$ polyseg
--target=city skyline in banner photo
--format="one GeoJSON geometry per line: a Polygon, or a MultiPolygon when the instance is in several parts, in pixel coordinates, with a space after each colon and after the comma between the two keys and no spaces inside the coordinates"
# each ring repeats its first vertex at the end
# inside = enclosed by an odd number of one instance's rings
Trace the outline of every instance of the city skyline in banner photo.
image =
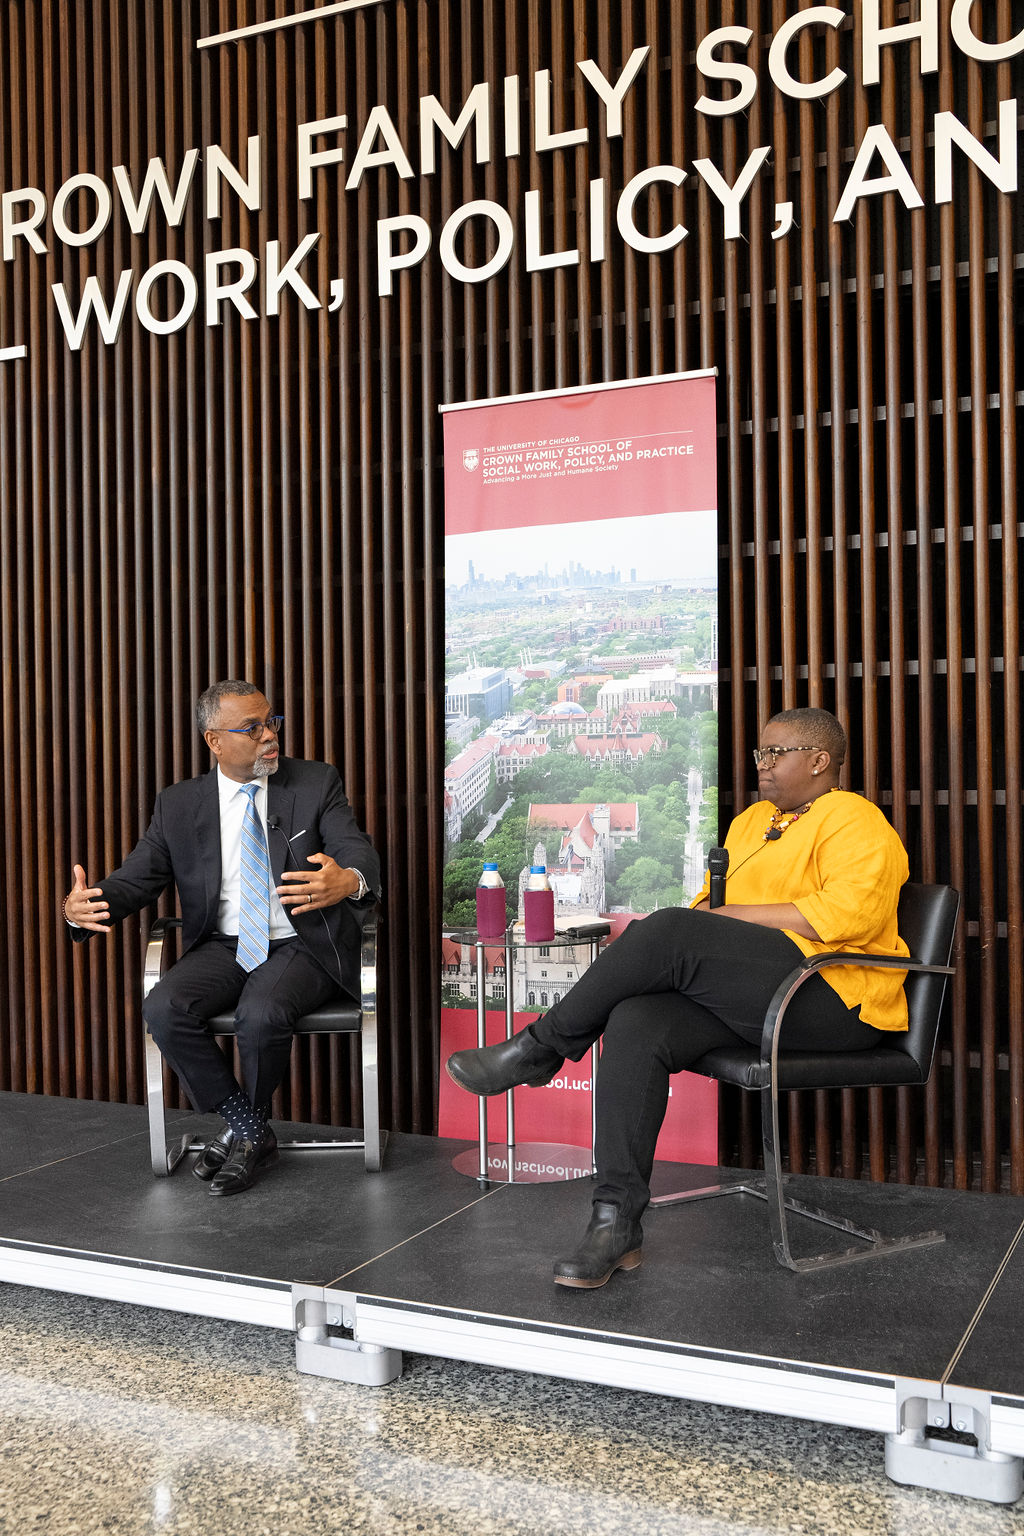
{"type": "MultiPolygon", "coordinates": [[[[190,147],[172,162],[158,153],[144,163],[82,169],[53,187],[29,183],[0,188],[0,256],[4,265],[42,259],[57,246],[102,253],[114,227],[136,238],[179,227],[191,211],[205,220],[201,256],[138,261],[102,278],[95,273],[51,285],[52,300],[68,350],[79,351],[91,336],[114,346],[131,314],[153,336],[173,335],[199,315],[207,327],[218,327],[231,311],[248,320],[280,315],[282,301],[337,312],[353,284],[319,229],[284,242],[270,228],[257,248],[217,244],[218,223],[229,197],[254,214],[267,207],[267,166],[283,158],[292,170],[289,200],[275,209],[286,228],[320,192],[343,197],[360,189],[369,173],[409,184],[436,175],[445,155],[470,153],[477,167],[528,157],[533,179],[513,208],[492,197],[471,198],[449,213],[438,231],[419,213],[405,212],[378,219],[372,263],[376,298],[393,295],[396,277],[436,259],[449,276],[465,285],[487,282],[512,264],[529,273],[605,262],[618,242],[642,255],[668,253],[689,236],[700,187],[710,194],[723,241],[740,239],[746,231],[752,190],[761,182],[769,195],[759,200],[773,239],[785,239],[800,222],[799,204],[771,196],[772,143],[750,145],[730,171],[707,155],[679,164],[648,165],[620,180],[576,172],[580,147],[620,139],[641,85],[651,90],[659,67],[647,44],[607,72],[592,58],[576,59],[569,85],[557,86],[549,69],[476,82],[455,101],[423,94],[407,114],[391,103],[300,122],[281,117],[281,145],[252,134],[234,156],[217,143],[190,147]],[[556,244],[547,212],[553,165],[561,164],[572,235],[556,244]],[[468,261],[464,237],[474,230],[483,258],[468,261]]],[[[877,0],[855,6],[811,5],[788,18],[772,35],[765,59],[750,27],[720,26],[697,41],[695,71],[694,122],[742,115],[766,84],[793,100],[822,102],[859,84],[870,109],[830,220],[848,222],[863,202],[892,195],[905,210],[949,203],[964,191],[968,161],[1003,195],[1019,191],[1017,98],[1002,99],[978,136],[953,110],[937,111],[931,125],[927,185],[916,183],[903,149],[879,121],[878,85],[883,57],[896,60],[903,86],[938,71],[942,45],[988,69],[1024,53],[1024,30],[1009,38],[991,38],[978,0],[954,0],[944,38],[937,0],[921,0],[918,18],[883,26],[877,0]],[[816,50],[808,67],[798,46],[805,36],[832,45],[827,68],[816,50]]],[[[16,337],[0,335],[0,363],[17,361],[29,351],[16,337]]]]}

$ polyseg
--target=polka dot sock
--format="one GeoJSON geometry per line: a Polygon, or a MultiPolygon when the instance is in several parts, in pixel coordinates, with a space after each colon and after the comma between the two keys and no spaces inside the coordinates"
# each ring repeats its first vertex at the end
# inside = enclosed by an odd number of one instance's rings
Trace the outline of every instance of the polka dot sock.
{"type": "Polygon", "coordinates": [[[216,1110],[228,1124],[236,1138],[247,1139],[257,1146],[261,1144],[266,1134],[267,1128],[266,1116],[254,1108],[246,1094],[240,1088],[216,1105],[216,1110]]]}

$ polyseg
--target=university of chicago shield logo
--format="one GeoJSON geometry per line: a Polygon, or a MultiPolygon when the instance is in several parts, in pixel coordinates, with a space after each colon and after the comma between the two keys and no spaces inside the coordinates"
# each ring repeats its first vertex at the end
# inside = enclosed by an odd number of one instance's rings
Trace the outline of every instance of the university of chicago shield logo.
{"type": "Polygon", "coordinates": [[[479,464],[479,452],[475,449],[465,449],[463,453],[463,458],[464,468],[468,471],[475,471],[479,464]]]}

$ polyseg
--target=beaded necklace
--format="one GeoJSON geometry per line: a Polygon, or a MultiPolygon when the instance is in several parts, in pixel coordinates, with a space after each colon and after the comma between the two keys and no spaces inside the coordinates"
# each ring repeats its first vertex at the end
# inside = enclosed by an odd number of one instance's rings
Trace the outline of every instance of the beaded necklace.
{"type": "Polygon", "coordinates": [[[768,828],[763,835],[763,842],[778,840],[787,829],[791,826],[803,815],[810,810],[814,802],[810,801],[794,810],[786,812],[773,808],[768,828]]]}

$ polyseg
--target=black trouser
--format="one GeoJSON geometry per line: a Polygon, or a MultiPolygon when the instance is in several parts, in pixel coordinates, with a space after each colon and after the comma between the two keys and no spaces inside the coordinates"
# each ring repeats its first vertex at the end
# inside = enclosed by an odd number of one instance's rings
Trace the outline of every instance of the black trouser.
{"type": "MultiPolygon", "coordinates": [[[[550,1010],[531,1027],[536,1039],[576,1061],[603,1035],[596,1088],[598,1182],[593,1199],[619,1205],[627,1215],[638,1219],[649,1199],[649,1181],[657,1139],[666,1109],[670,1074],[687,1069],[709,1050],[742,1042],[759,1043],[765,1013],[780,982],[804,957],[796,944],[780,931],[702,911],[672,908],[631,924],[550,1010]]],[[[819,974],[803,986],[787,1011],[784,1042],[788,1048],[844,1051],[870,1048],[886,1035],[860,1020],[859,1009],[849,1009],[819,974]]]]}
{"type": "Polygon", "coordinates": [[[168,970],[143,1003],[143,1018],[160,1051],[177,1074],[195,1108],[205,1113],[239,1088],[228,1062],[205,1021],[233,1008],[244,1087],[253,1105],[266,1105],[287,1073],[295,1021],[340,994],[340,987],[298,939],[273,942],[267,961],[248,974],[235,961],[236,938],[216,937],[196,945],[168,970]]]}

